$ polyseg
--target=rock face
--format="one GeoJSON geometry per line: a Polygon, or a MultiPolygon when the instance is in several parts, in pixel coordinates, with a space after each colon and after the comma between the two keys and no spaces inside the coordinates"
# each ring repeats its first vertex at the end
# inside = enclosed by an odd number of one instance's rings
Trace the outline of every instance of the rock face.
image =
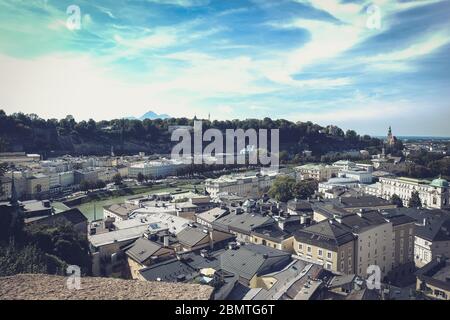
{"type": "Polygon", "coordinates": [[[210,299],[213,288],[209,286],[193,284],[185,284],[131,280],[127,280],[107,278],[81,277],[81,289],[69,289],[67,285],[68,277],[39,274],[22,274],[13,276],[0,278],[0,300],[179,300],[183,299],[190,300],[206,300],[210,299]]]}

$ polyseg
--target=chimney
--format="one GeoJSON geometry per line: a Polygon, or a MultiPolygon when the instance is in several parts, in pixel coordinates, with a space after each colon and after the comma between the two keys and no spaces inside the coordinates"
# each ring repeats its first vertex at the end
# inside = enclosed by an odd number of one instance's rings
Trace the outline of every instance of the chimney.
{"type": "Polygon", "coordinates": [[[213,235],[213,231],[212,228],[209,232],[209,237],[210,249],[213,250],[214,248],[214,240],[213,235]]]}
{"type": "Polygon", "coordinates": [[[164,236],[164,247],[168,247],[169,245],[169,236],[165,235],[167,236],[164,236]]]}
{"type": "Polygon", "coordinates": [[[285,223],[285,219],[282,217],[281,216],[278,220],[278,225],[281,230],[284,230],[285,223]]]}

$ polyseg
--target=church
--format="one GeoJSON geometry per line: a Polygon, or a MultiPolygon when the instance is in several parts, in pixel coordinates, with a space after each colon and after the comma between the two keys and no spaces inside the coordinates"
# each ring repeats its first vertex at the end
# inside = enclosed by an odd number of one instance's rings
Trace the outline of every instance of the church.
{"type": "Polygon", "coordinates": [[[387,141],[386,142],[388,146],[394,146],[396,144],[397,140],[397,139],[392,133],[392,129],[390,125],[389,128],[387,137],[387,141]]]}

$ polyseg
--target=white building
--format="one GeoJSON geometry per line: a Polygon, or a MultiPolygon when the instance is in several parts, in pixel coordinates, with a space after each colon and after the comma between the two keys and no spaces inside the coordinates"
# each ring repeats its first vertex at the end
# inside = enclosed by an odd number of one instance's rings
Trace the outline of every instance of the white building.
{"type": "Polygon", "coordinates": [[[296,175],[296,180],[299,181],[309,179],[313,179],[317,181],[325,181],[331,178],[337,174],[339,169],[336,167],[320,164],[304,164],[306,165],[299,166],[294,168],[296,175]]]}
{"type": "Polygon", "coordinates": [[[137,178],[139,172],[145,176],[154,177],[164,177],[174,175],[176,175],[178,169],[185,167],[185,164],[179,161],[163,159],[162,160],[158,160],[140,163],[136,163],[131,165],[128,169],[128,174],[130,178],[137,178]]]}
{"type": "Polygon", "coordinates": [[[337,178],[332,178],[327,181],[328,182],[323,182],[319,183],[318,190],[319,192],[324,194],[327,191],[337,187],[352,188],[356,188],[359,186],[359,182],[357,179],[345,177],[339,177],[337,178]]]}
{"type": "MultiPolygon", "coordinates": [[[[450,208],[449,197],[449,183],[443,179],[436,179],[431,182],[426,180],[422,180],[407,178],[385,178],[383,177],[379,179],[378,192],[381,197],[388,200],[395,194],[399,196],[403,201],[404,206],[407,206],[413,192],[417,191],[422,202],[422,206],[437,209],[443,209],[450,208]]],[[[371,189],[371,193],[375,191],[371,189]]]]}
{"type": "Polygon", "coordinates": [[[372,172],[364,170],[365,169],[353,168],[355,169],[343,170],[339,171],[338,176],[338,177],[356,179],[359,183],[364,184],[371,184],[373,179],[372,172]]]}
{"type": "Polygon", "coordinates": [[[211,197],[215,197],[221,193],[225,193],[234,194],[240,196],[244,196],[253,197],[258,196],[265,192],[269,189],[279,173],[275,172],[264,174],[240,175],[229,175],[223,176],[217,179],[207,179],[205,182],[206,191],[210,194],[211,197]]]}

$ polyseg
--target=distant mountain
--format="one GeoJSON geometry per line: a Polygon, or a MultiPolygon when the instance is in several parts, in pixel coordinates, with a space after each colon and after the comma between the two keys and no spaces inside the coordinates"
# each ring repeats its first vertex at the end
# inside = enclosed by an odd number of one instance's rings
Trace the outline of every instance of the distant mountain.
{"type": "Polygon", "coordinates": [[[133,120],[141,120],[148,119],[152,120],[157,119],[165,119],[170,118],[172,117],[166,114],[158,114],[152,111],[149,111],[145,113],[145,114],[138,118],[133,116],[125,117],[124,118],[124,119],[133,120]]]}
{"type": "Polygon", "coordinates": [[[170,116],[166,114],[158,114],[152,111],[149,111],[147,112],[138,119],[142,120],[147,119],[153,120],[156,119],[165,119],[170,118],[170,116]]]}

